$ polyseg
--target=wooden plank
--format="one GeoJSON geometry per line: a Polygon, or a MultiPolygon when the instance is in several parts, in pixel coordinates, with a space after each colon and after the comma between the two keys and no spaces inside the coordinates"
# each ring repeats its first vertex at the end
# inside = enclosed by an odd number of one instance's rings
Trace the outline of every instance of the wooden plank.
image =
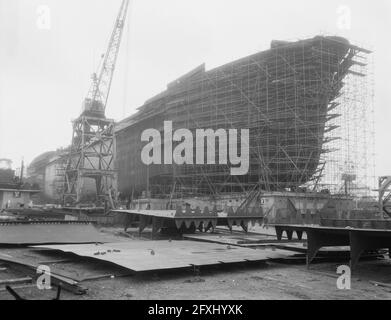
{"type": "Polygon", "coordinates": [[[62,260],[57,260],[41,261],[38,263],[41,265],[57,264],[60,263],[68,263],[77,262],[77,260],[73,259],[60,259],[62,260]]]}
{"type": "Polygon", "coordinates": [[[30,277],[23,277],[25,278],[12,279],[0,280],[0,285],[9,285],[18,284],[31,283],[33,279],[30,277]]]}
{"type": "Polygon", "coordinates": [[[391,290],[391,283],[387,283],[376,281],[368,281],[372,284],[376,286],[384,287],[386,288],[390,288],[391,290]]]}
{"type": "MultiPolygon", "coordinates": [[[[51,272],[51,278],[53,285],[57,286],[61,285],[63,289],[79,295],[84,294],[88,291],[84,287],[79,286],[77,281],[71,279],[55,273],[51,272]]],[[[15,265],[19,267],[25,271],[23,272],[32,276],[36,275],[36,271],[38,267],[38,265],[33,264],[11,256],[5,254],[1,254],[0,261],[15,265]]]]}

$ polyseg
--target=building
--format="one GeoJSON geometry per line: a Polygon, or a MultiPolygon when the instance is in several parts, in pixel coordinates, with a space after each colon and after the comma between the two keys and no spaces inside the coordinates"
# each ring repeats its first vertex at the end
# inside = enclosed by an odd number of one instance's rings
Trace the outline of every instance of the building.
{"type": "Polygon", "coordinates": [[[23,182],[20,177],[15,176],[15,171],[11,169],[9,163],[9,167],[6,169],[0,169],[0,210],[9,209],[14,209],[26,207],[32,205],[32,196],[40,192],[37,186],[33,186],[32,184],[23,182]]]}

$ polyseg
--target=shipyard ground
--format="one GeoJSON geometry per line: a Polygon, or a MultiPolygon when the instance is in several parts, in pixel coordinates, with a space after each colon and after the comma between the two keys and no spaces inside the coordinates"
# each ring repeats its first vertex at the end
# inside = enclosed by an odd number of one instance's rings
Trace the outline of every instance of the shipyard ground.
{"type": "Polygon", "coordinates": [[[89,295],[82,298],[95,299],[196,299],[205,300],[221,299],[225,300],[256,299],[306,299],[391,299],[391,288],[386,288],[373,285],[370,281],[374,281],[374,273],[378,281],[390,280],[389,271],[391,264],[386,269],[378,264],[369,263],[361,266],[357,276],[353,277],[351,291],[341,291],[336,288],[336,264],[320,264],[312,267],[313,270],[307,270],[306,266],[283,265],[267,263],[266,265],[255,268],[244,267],[240,268],[235,267],[228,270],[208,271],[197,277],[187,274],[164,276],[157,275],[153,280],[149,277],[136,277],[132,279],[118,279],[114,281],[101,281],[91,284],[89,295]],[[101,288],[105,288],[103,293],[101,288]]]}
{"type": "MultiPolygon", "coordinates": [[[[205,267],[195,272],[191,270],[141,273],[129,276],[86,281],[82,284],[88,288],[87,294],[78,296],[63,290],[61,300],[139,300],[164,300],[168,299],[203,300],[226,299],[230,300],[253,299],[267,300],[282,299],[306,300],[311,299],[391,299],[391,282],[390,270],[391,266],[391,260],[387,259],[362,261],[352,277],[351,290],[338,290],[336,285],[337,279],[336,269],[338,265],[347,264],[342,261],[328,261],[315,263],[308,269],[303,261],[282,263],[268,262],[252,264],[241,264],[205,267]]],[[[40,291],[33,284],[15,290],[26,299],[44,300],[51,299],[55,296],[55,291],[40,291]]],[[[11,269],[0,271],[0,280],[21,277],[11,269]]],[[[5,291],[0,291],[0,300],[13,300],[9,293],[5,291]]],[[[75,270],[81,274],[84,270],[75,270]]],[[[118,236],[118,232],[113,232],[118,236]]]]}
{"type": "MultiPolygon", "coordinates": [[[[391,280],[389,273],[391,263],[372,262],[362,262],[356,274],[353,278],[351,290],[338,290],[336,286],[336,263],[315,264],[309,271],[305,265],[286,265],[271,263],[253,268],[236,266],[227,270],[208,270],[195,277],[190,272],[183,272],[169,275],[160,274],[128,277],[91,281],[85,284],[89,289],[87,295],[79,296],[66,292],[62,293],[62,300],[150,300],[183,300],[213,300],[217,299],[238,300],[247,299],[274,300],[297,299],[301,300],[318,299],[391,299],[391,287],[375,286],[374,281],[382,282],[391,280]]],[[[17,291],[24,297],[28,299],[52,299],[55,295],[55,290],[44,293],[35,288],[29,288],[17,291]]],[[[14,300],[9,294],[4,291],[0,293],[0,300],[14,300]]]]}

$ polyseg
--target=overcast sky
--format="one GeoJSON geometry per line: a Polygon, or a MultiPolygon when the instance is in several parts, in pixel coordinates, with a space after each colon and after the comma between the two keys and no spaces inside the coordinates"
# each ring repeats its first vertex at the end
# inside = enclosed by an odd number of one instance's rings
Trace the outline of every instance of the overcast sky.
{"type": "MultiPolygon", "coordinates": [[[[119,120],[133,113],[145,100],[165,89],[165,85],[205,61],[207,69],[268,48],[272,39],[293,40],[309,37],[319,34],[332,34],[344,36],[355,43],[369,47],[375,51],[376,117],[376,166],[378,175],[391,174],[391,154],[390,141],[391,135],[390,102],[391,46],[389,33],[391,29],[391,0],[348,0],[344,1],[286,0],[134,0],[131,9],[107,111],[107,116],[119,120]],[[347,5],[351,14],[350,28],[340,29],[341,13],[347,5]]],[[[11,158],[18,165],[23,156],[27,163],[40,153],[68,145],[71,139],[71,120],[79,116],[82,101],[88,91],[91,73],[96,69],[100,56],[105,50],[121,0],[0,0],[0,158],[11,158]],[[45,6],[50,9],[50,20],[42,24],[42,10],[45,6]]]]}

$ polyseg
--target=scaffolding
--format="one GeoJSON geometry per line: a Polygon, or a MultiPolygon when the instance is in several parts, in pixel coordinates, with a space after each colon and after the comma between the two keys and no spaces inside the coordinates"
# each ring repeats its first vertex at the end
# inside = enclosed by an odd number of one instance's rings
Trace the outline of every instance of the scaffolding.
{"type": "Polygon", "coordinates": [[[326,142],[324,146],[325,152],[322,157],[322,162],[324,163],[323,172],[315,189],[327,189],[334,194],[344,194],[359,198],[374,197],[374,191],[376,187],[375,164],[375,136],[374,113],[374,63],[373,56],[366,50],[355,55],[350,71],[343,80],[344,84],[334,104],[334,113],[339,116],[330,121],[329,125],[336,128],[325,134],[326,142]]]}
{"type": "MultiPolygon", "coordinates": [[[[226,193],[246,193],[250,195],[261,190],[270,191],[292,190],[297,191],[306,188],[317,190],[329,188],[339,192],[340,182],[350,174],[351,183],[366,187],[368,174],[360,176],[360,181],[354,178],[350,171],[339,173],[338,168],[346,161],[354,164],[354,172],[358,176],[358,168],[368,169],[368,162],[356,156],[362,143],[368,143],[368,124],[363,116],[368,112],[366,98],[369,93],[366,86],[369,50],[352,45],[345,38],[317,36],[313,38],[294,42],[273,41],[270,50],[258,53],[208,71],[202,65],[168,85],[167,90],[146,102],[136,115],[120,123],[117,130],[119,182],[120,190],[126,193],[143,190],[147,190],[155,196],[179,197],[205,195],[217,196],[226,193]],[[242,176],[231,176],[229,165],[207,164],[161,165],[144,166],[133,154],[142,148],[139,140],[141,129],[156,128],[163,134],[163,120],[171,120],[175,129],[187,128],[194,133],[197,129],[238,129],[250,129],[249,152],[249,173],[242,176]]],[[[204,146],[206,155],[209,146],[204,146]]],[[[194,155],[198,152],[194,146],[194,155]]]]}
{"type": "Polygon", "coordinates": [[[53,184],[52,187],[54,191],[54,198],[59,201],[62,201],[63,196],[64,192],[65,178],[66,169],[68,161],[68,156],[65,150],[59,154],[59,155],[54,164],[55,168],[55,176],[53,180],[53,184]]]}

